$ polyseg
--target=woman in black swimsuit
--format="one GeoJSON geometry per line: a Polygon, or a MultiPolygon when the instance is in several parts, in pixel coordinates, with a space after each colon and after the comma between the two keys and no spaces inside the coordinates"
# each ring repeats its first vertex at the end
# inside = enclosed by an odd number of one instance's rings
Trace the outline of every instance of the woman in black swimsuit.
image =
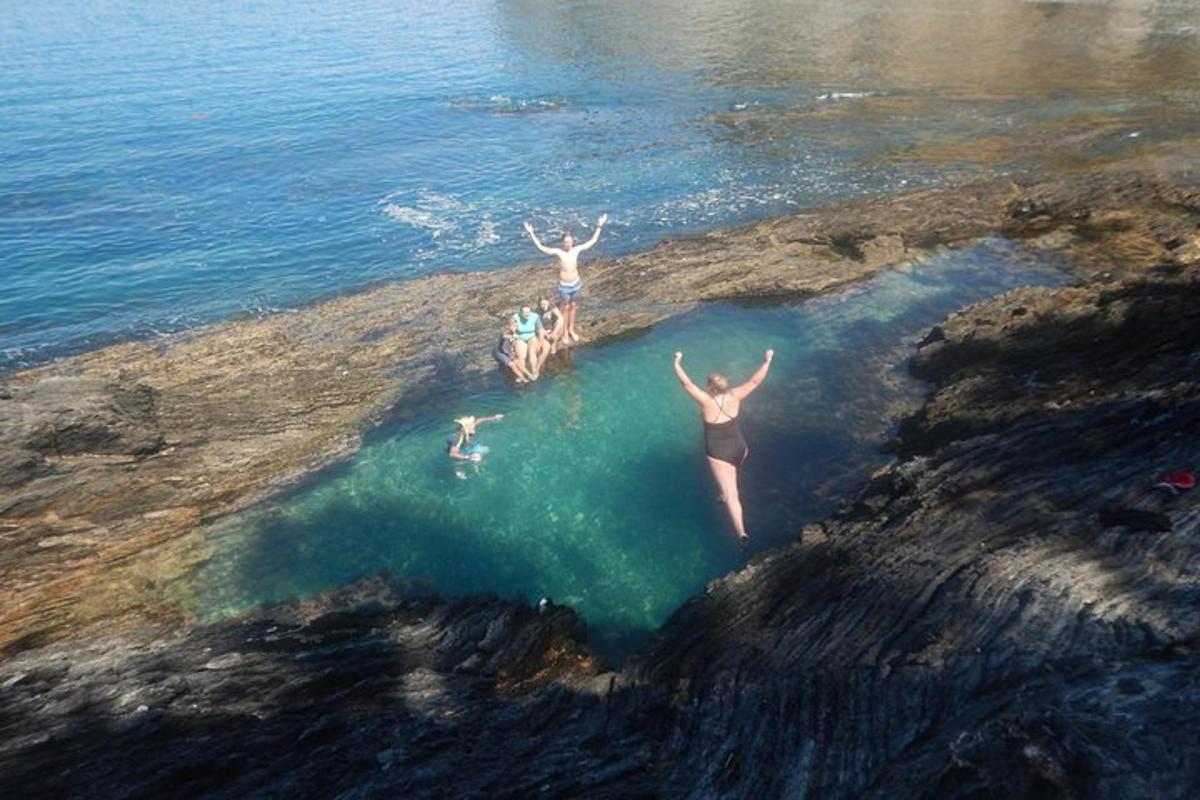
{"type": "Polygon", "coordinates": [[[675,352],[674,367],[676,375],[685,390],[700,407],[704,427],[707,460],[720,490],[734,528],[741,542],[745,542],[749,537],[745,529],[737,482],[738,470],[748,454],[748,448],[737,422],[741,401],[755,390],[766,377],[774,352],[767,349],[762,364],[745,383],[730,389],[726,378],[718,373],[709,374],[706,391],[702,391],[690,379],[681,366],[682,353],[675,352]]]}

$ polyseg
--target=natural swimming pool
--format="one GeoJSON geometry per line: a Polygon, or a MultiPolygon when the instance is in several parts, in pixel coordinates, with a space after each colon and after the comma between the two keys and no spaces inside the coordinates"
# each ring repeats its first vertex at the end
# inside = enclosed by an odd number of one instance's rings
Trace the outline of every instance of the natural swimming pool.
{"type": "Polygon", "coordinates": [[[759,363],[764,349],[775,348],[776,357],[766,383],[743,405],[743,427],[752,451],[741,480],[752,552],[793,540],[804,524],[831,513],[837,500],[887,457],[879,450],[897,415],[919,399],[924,389],[903,370],[915,337],[960,306],[1021,284],[1057,282],[1064,274],[1052,257],[1020,251],[1007,241],[993,240],[879,276],[852,289],[790,305],[760,306],[711,305],[657,326],[640,337],[578,349],[571,365],[559,364],[533,386],[512,390],[497,375],[490,389],[399,423],[363,447],[350,463],[291,495],[214,525],[209,534],[214,554],[196,575],[196,612],[213,619],[263,603],[310,595],[386,570],[398,578],[428,582],[442,594],[492,593],[535,601],[544,595],[575,608],[587,621],[594,648],[618,655],[662,624],[674,609],[711,579],[743,563],[703,459],[700,422],[693,404],[679,388],[670,366],[673,352],[680,349],[694,380],[716,369],[742,381],[759,363]],[[505,413],[503,422],[481,426],[478,441],[492,449],[481,465],[454,463],[444,455],[454,416],[505,413]]]}

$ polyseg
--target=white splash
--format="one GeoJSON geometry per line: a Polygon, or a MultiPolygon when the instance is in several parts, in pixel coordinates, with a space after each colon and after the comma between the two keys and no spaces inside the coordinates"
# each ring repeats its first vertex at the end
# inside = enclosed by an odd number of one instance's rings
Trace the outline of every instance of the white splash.
{"type": "Polygon", "coordinates": [[[382,214],[398,222],[414,227],[430,231],[435,238],[458,229],[459,225],[456,218],[471,210],[470,206],[453,197],[439,194],[422,189],[415,198],[411,198],[411,192],[405,191],[392,192],[381,199],[378,204],[382,214]]]}
{"type": "Polygon", "coordinates": [[[834,101],[846,99],[855,99],[878,96],[881,93],[874,91],[860,91],[858,92],[831,92],[819,95],[816,99],[824,101],[834,101]]]}

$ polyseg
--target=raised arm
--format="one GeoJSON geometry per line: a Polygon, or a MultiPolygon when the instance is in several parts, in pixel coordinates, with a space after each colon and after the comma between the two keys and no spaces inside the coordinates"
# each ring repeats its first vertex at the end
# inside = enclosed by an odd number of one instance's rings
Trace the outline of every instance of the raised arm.
{"type": "Polygon", "coordinates": [[[588,249],[596,244],[607,221],[608,215],[605,213],[600,216],[598,220],[597,225],[590,239],[573,249],[580,252],[588,249]]]}
{"type": "Polygon", "coordinates": [[[539,240],[534,231],[531,223],[525,221],[524,227],[536,248],[549,255],[557,255],[562,252],[555,248],[548,247],[539,240]]]}
{"type": "Polygon", "coordinates": [[[682,352],[676,352],[674,356],[674,369],[676,376],[683,388],[692,398],[695,401],[703,407],[708,400],[709,395],[700,389],[693,383],[684,370],[681,363],[682,357],[682,352]]]}
{"type": "Polygon", "coordinates": [[[739,400],[743,399],[754,391],[761,384],[768,374],[769,366],[773,358],[774,351],[769,349],[765,352],[763,363],[747,381],[731,390],[730,393],[739,400]]]}

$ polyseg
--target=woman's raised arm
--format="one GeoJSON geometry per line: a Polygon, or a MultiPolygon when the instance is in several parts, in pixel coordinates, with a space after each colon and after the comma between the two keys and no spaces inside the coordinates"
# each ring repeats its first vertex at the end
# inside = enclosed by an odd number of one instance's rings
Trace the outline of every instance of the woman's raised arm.
{"type": "Polygon", "coordinates": [[[682,352],[676,352],[674,356],[674,369],[676,376],[683,388],[696,402],[702,406],[708,401],[709,395],[700,389],[693,383],[684,370],[681,363],[682,357],[682,352]]]}
{"type": "Polygon", "coordinates": [[[747,381],[731,390],[729,393],[739,400],[743,399],[754,391],[763,381],[767,375],[774,354],[774,350],[768,349],[764,355],[764,361],[751,377],[747,381]]]}

